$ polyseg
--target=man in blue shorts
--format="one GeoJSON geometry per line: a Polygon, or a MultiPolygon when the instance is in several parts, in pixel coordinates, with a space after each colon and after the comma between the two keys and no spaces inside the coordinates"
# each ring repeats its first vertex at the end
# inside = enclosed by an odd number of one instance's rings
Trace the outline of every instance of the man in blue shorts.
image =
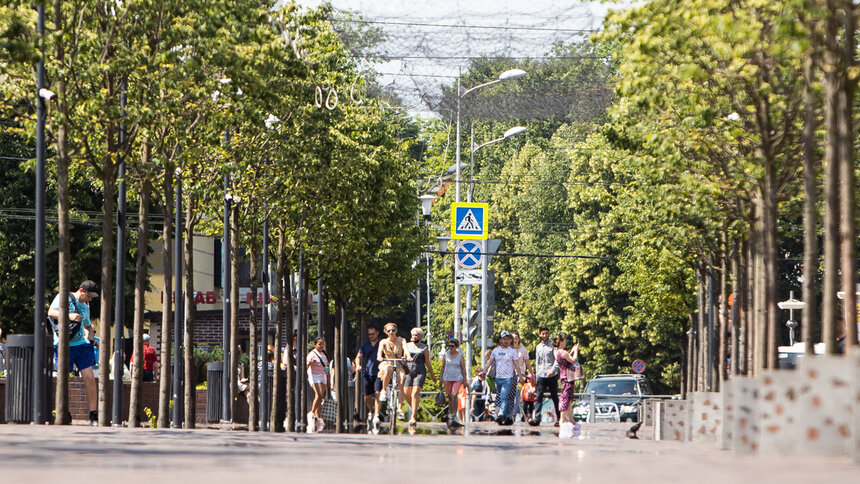
{"type": "MultiPolygon", "coordinates": [[[[94,362],[94,332],[91,324],[89,303],[92,299],[97,298],[96,285],[93,281],[87,280],[80,284],[76,291],[69,294],[68,300],[69,321],[73,328],[77,325],[77,330],[70,335],[69,346],[69,369],[76,367],[84,381],[88,405],[90,425],[97,425],[98,420],[97,405],[97,392],[93,369],[94,362]]],[[[49,307],[48,316],[55,321],[59,319],[60,295],[58,294],[49,307]]],[[[59,338],[56,327],[53,338],[55,367],[56,367],[59,338]]]]}
{"type": "Polygon", "coordinates": [[[377,356],[379,344],[378,331],[375,327],[371,326],[367,328],[368,340],[363,343],[356,358],[356,372],[362,372],[365,404],[369,412],[372,412],[372,416],[368,413],[368,424],[374,428],[378,426],[379,421],[378,417],[380,409],[380,405],[378,399],[378,395],[381,390],[381,381],[377,385],[378,377],[378,365],[377,356]]]}

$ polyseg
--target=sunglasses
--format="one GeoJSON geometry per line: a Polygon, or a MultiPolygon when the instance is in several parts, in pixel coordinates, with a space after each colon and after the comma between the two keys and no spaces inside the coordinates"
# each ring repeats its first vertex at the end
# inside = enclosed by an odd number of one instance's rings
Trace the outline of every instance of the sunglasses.
{"type": "Polygon", "coordinates": [[[397,331],[395,330],[386,330],[386,333],[394,333],[397,331]]]}

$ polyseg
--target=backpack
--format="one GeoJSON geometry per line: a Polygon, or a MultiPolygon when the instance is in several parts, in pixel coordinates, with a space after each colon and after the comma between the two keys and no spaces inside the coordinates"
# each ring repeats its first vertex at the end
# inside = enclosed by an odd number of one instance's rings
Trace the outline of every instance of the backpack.
{"type": "MultiPolygon", "coordinates": [[[[82,321],[75,321],[69,320],[69,326],[68,326],[70,338],[73,338],[78,332],[82,325],[82,321]]],[[[76,313],[80,314],[76,301],[72,295],[69,295],[69,313],[76,313]]],[[[56,321],[48,315],[47,320],[55,333],[58,334],[59,328],[57,321],[56,321]]]]}

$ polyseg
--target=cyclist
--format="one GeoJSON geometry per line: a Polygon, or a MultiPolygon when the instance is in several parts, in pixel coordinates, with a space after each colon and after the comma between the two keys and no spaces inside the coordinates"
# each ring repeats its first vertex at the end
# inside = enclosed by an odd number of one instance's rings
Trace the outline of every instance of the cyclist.
{"type": "Polygon", "coordinates": [[[457,397],[461,386],[468,385],[468,379],[466,374],[465,363],[462,353],[458,349],[460,345],[456,338],[451,338],[448,342],[448,351],[445,352],[441,370],[445,394],[448,396],[448,420],[449,424],[456,424],[455,416],[458,406],[457,397]]]}
{"type": "MultiPolygon", "coordinates": [[[[407,352],[405,339],[397,336],[397,325],[394,323],[387,323],[384,327],[387,338],[382,340],[379,344],[377,359],[379,362],[379,378],[381,381],[382,387],[379,398],[380,401],[386,401],[388,397],[387,392],[389,384],[391,380],[393,371],[400,371],[401,373],[406,369],[402,367],[395,368],[394,362],[384,360],[389,359],[396,359],[405,358],[411,361],[411,357],[407,352]]],[[[403,378],[398,378],[398,392],[402,397],[402,390],[403,378]]],[[[400,401],[404,400],[400,397],[400,401]]]]}
{"type": "Polygon", "coordinates": [[[421,342],[424,336],[423,330],[419,328],[413,328],[411,331],[411,341],[406,345],[407,353],[411,356],[411,361],[407,364],[408,370],[403,383],[406,402],[412,407],[409,425],[414,427],[417,423],[417,412],[420,395],[428,371],[432,380],[436,382],[436,377],[430,361],[430,355],[428,346],[421,342]]]}

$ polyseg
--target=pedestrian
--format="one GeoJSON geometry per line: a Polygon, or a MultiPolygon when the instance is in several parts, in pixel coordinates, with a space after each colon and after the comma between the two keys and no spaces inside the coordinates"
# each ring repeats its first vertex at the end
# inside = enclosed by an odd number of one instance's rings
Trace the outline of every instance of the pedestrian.
{"type": "Polygon", "coordinates": [[[7,337],[6,330],[0,328],[0,376],[5,376],[6,369],[8,366],[8,350],[6,345],[7,337]]]}
{"type": "Polygon", "coordinates": [[[468,384],[465,366],[465,362],[462,354],[459,350],[460,342],[455,338],[450,338],[447,343],[448,351],[445,352],[440,371],[442,376],[444,391],[448,398],[448,419],[449,425],[457,424],[455,417],[458,407],[457,397],[461,386],[468,384]]]}
{"type": "Polygon", "coordinates": [[[367,419],[369,430],[378,430],[379,420],[380,404],[378,399],[381,388],[381,381],[378,381],[378,374],[379,368],[377,356],[379,347],[379,331],[373,326],[367,327],[367,334],[368,340],[363,342],[356,357],[356,371],[363,375],[363,390],[365,405],[368,411],[367,419]]]}
{"type": "Polygon", "coordinates": [[[489,386],[487,382],[487,373],[483,370],[479,369],[476,376],[473,379],[471,383],[471,392],[474,396],[472,412],[472,416],[475,421],[481,421],[486,419],[487,413],[487,402],[489,398],[490,392],[489,386]]]}
{"type": "Polygon", "coordinates": [[[528,417],[534,413],[535,401],[535,394],[534,375],[528,374],[526,377],[526,381],[523,385],[521,392],[521,397],[523,404],[523,414],[528,417]]]}
{"type": "Polygon", "coordinates": [[[536,365],[535,413],[528,422],[533,426],[539,426],[541,419],[541,411],[544,398],[545,392],[549,392],[557,414],[559,406],[558,399],[558,363],[556,359],[554,347],[548,341],[550,333],[548,327],[539,327],[539,337],[540,341],[536,347],[535,352],[535,357],[536,365]]]}
{"type": "Polygon", "coordinates": [[[574,344],[571,352],[565,351],[566,343],[566,336],[562,333],[558,333],[553,342],[557,350],[556,358],[558,362],[559,372],[562,385],[562,390],[559,401],[560,420],[561,424],[568,422],[573,424],[572,409],[574,397],[574,388],[576,379],[574,375],[574,366],[577,362],[579,350],[579,343],[574,344]]]}
{"type": "Polygon", "coordinates": [[[314,393],[314,399],[312,405],[311,411],[308,416],[308,432],[319,432],[323,430],[325,424],[321,417],[321,411],[322,403],[324,399],[328,381],[326,371],[328,363],[328,359],[325,353],[325,338],[319,337],[314,340],[314,349],[309,352],[307,358],[308,381],[311,382],[314,393]]]}
{"type": "Polygon", "coordinates": [[[516,391],[516,385],[522,376],[516,363],[519,358],[517,350],[512,347],[513,339],[511,332],[503,331],[500,336],[500,344],[492,352],[487,364],[495,364],[495,378],[500,400],[500,408],[495,421],[500,425],[513,425],[514,409],[512,404],[513,400],[511,393],[516,391]]]}
{"type": "MultiPolygon", "coordinates": [[[[143,363],[142,382],[151,382],[155,381],[155,375],[157,374],[158,362],[157,353],[154,347],[150,346],[149,343],[151,338],[150,335],[145,333],[143,336],[143,363]]],[[[134,353],[129,361],[134,362],[134,353]]]]}
{"type": "MultiPolygon", "coordinates": [[[[87,402],[89,410],[89,420],[91,425],[97,425],[98,421],[96,384],[93,371],[94,359],[94,333],[90,319],[90,311],[89,302],[99,297],[96,291],[97,285],[92,280],[84,280],[75,291],[63,297],[68,297],[69,337],[69,369],[76,368],[84,380],[87,402]]],[[[48,311],[48,315],[52,320],[52,325],[54,330],[53,341],[55,366],[57,362],[59,339],[57,324],[53,322],[59,319],[60,299],[59,293],[53,300],[48,311]]]]}
{"type": "Polygon", "coordinates": [[[406,402],[410,405],[411,413],[409,421],[409,425],[413,427],[417,425],[417,413],[420,396],[428,371],[434,383],[437,379],[431,364],[429,349],[427,345],[422,342],[424,335],[423,329],[415,327],[411,331],[411,341],[407,343],[406,347],[407,351],[411,358],[407,365],[407,373],[404,379],[404,391],[406,402]]]}
{"type": "MultiPolygon", "coordinates": [[[[513,338],[513,346],[516,350],[519,358],[516,363],[518,367],[520,375],[526,375],[532,372],[531,368],[528,350],[526,348],[522,343],[519,333],[516,331],[510,331],[513,338]]],[[[521,399],[520,392],[515,390],[513,394],[514,413],[518,421],[520,419],[521,407],[520,403],[521,399]]],[[[522,420],[529,420],[525,413],[522,420]]]]}
{"type": "Polygon", "coordinates": [[[381,381],[380,401],[386,401],[388,397],[387,390],[394,371],[398,371],[401,378],[398,378],[398,385],[397,390],[400,397],[399,401],[403,402],[403,379],[402,377],[405,372],[405,364],[395,366],[395,362],[384,360],[389,359],[410,359],[406,347],[406,340],[397,335],[397,325],[394,323],[388,323],[383,327],[388,337],[380,342],[378,350],[377,359],[379,362],[379,378],[381,381]]]}

